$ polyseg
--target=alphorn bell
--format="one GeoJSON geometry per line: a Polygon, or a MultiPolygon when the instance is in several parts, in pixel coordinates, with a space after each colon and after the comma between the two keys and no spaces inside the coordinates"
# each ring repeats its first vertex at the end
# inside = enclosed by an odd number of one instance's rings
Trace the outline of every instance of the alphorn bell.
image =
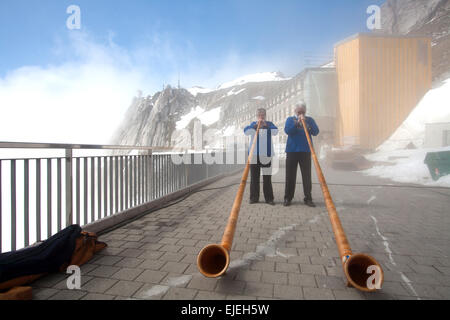
{"type": "Polygon", "coordinates": [[[221,244],[210,244],[204,247],[199,253],[197,259],[197,265],[199,270],[204,276],[212,278],[218,277],[224,274],[228,268],[230,261],[230,252],[236,228],[239,213],[248,176],[251,158],[252,159],[259,132],[261,121],[258,121],[258,125],[252,144],[243,174],[241,180],[230,214],[222,239],[221,244]]]}
{"type": "Polygon", "coordinates": [[[361,253],[353,254],[342,226],[336,209],[332,199],[325,179],[312,144],[311,138],[307,129],[304,115],[300,115],[300,119],[311,151],[312,158],[314,162],[317,174],[325,200],[326,207],[328,212],[342,264],[345,275],[347,279],[347,285],[366,292],[371,292],[381,288],[384,279],[384,275],[381,267],[377,261],[371,256],[361,253]],[[375,277],[376,283],[368,287],[368,280],[372,273],[372,271],[379,272],[378,279],[375,277]],[[375,269],[369,268],[371,266],[375,266],[375,269]]]}

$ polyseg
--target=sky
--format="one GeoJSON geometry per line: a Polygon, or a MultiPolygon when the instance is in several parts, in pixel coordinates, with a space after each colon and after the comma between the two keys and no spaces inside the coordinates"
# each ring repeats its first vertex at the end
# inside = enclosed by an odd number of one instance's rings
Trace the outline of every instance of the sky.
{"type": "Polygon", "coordinates": [[[201,86],[211,88],[247,74],[280,70],[285,76],[295,76],[309,63],[327,59],[332,56],[334,43],[358,32],[367,32],[366,22],[369,16],[366,12],[367,6],[383,4],[382,0],[316,0],[312,1],[290,0],[271,1],[251,0],[178,0],[80,1],[46,0],[35,1],[23,0],[1,0],[0,6],[0,141],[49,142],[108,144],[137,91],[141,90],[146,95],[152,95],[166,84],[176,85],[180,76],[181,87],[201,86]],[[80,7],[80,29],[69,29],[66,23],[71,14],[66,11],[71,4],[80,7]]]}

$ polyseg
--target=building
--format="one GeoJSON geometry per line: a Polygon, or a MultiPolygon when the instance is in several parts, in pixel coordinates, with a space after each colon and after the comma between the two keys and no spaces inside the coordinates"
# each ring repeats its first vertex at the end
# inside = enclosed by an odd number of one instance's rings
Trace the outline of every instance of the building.
{"type": "Polygon", "coordinates": [[[403,36],[389,36],[377,34],[358,34],[339,43],[335,47],[335,59],[338,83],[339,99],[339,106],[336,116],[336,127],[335,144],[339,146],[355,146],[365,149],[374,149],[386,140],[402,123],[424,95],[431,87],[431,39],[425,37],[403,36]]]}

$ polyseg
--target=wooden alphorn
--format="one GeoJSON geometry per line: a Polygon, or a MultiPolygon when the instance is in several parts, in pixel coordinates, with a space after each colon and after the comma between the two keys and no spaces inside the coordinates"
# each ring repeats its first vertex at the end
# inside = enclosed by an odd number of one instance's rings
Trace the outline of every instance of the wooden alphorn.
{"type": "Polygon", "coordinates": [[[261,121],[259,121],[246,164],[244,169],[239,188],[236,195],[223,236],[222,239],[221,244],[210,244],[204,247],[199,253],[197,259],[197,265],[200,273],[207,277],[213,278],[218,277],[224,274],[228,268],[230,261],[230,253],[235,232],[239,213],[248,176],[250,167],[250,163],[253,156],[261,124],[261,121]]]}
{"type": "Polygon", "coordinates": [[[300,118],[310,149],[312,157],[323,194],[326,206],[329,216],[331,222],[332,228],[345,275],[347,279],[347,285],[362,291],[369,292],[380,289],[384,279],[384,274],[380,264],[372,257],[363,253],[353,254],[343,228],[331,196],[324,176],[312,144],[311,138],[308,131],[304,115],[301,115],[300,118]],[[375,276],[372,278],[372,271],[375,271],[375,276]]]}

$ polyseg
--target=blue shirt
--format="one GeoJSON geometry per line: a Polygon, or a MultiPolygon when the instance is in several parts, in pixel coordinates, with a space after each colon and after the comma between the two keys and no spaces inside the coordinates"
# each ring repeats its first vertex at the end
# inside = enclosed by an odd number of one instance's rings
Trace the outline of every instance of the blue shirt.
{"type": "MultiPolygon", "coordinates": [[[[285,128],[284,127],[285,132],[288,136],[286,147],[286,153],[293,152],[310,152],[310,150],[306,136],[303,128],[296,128],[295,123],[296,116],[293,116],[286,119],[285,128]]],[[[310,135],[315,136],[319,135],[319,129],[313,118],[309,117],[305,117],[305,121],[308,128],[309,126],[309,131],[310,135]]]]}
{"type": "MultiPolygon", "coordinates": [[[[265,157],[272,157],[273,155],[272,135],[274,136],[278,134],[278,129],[271,121],[266,121],[268,128],[260,128],[257,140],[257,147],[256,154],[265,157]],[[263,139],[260,144],[260,137],[263,139]],[[260,146],[261,148],[261,155],[260,152],[260,146]],[[266,137],[266,139],[263,138],[266,137]]],[[[254,139],[254,135],[256,132],[255,126],[257,126],[257,122],[255,121],[248,126],[244,128],[244,135],[251,135],[251,140],[249,150],[250,150],[254,139]]]]}

